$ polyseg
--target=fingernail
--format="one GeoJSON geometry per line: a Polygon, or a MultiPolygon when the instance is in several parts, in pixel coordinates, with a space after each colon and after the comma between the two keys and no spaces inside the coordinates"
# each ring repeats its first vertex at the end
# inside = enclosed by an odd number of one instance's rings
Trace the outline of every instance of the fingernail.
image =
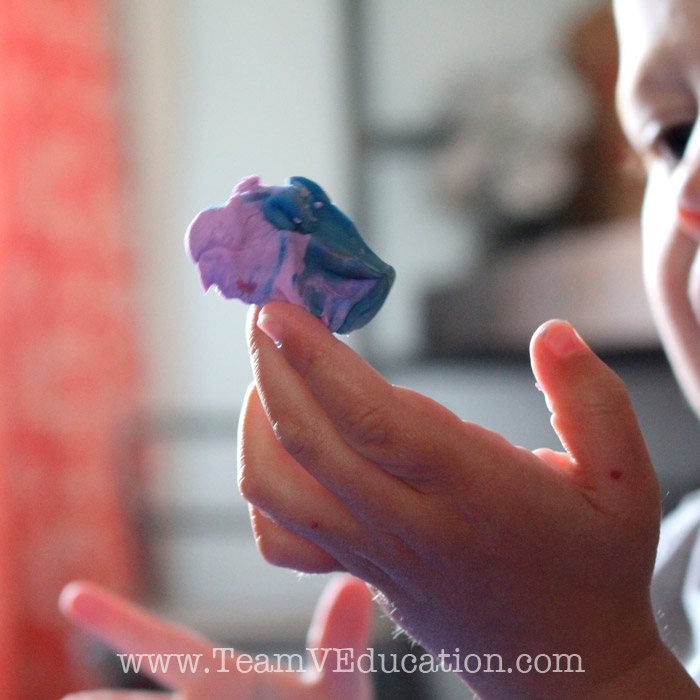
{"type": "Polygon", "coordinates": [[[59,599],[59,607],[63,614],[67,616],[85,621],[93,621],[99,617],[103,608],[98,604],[96,605],[93,597],[78,584],[69,584],[62,593],[59,599]]]}
{"type": "Polygon", "coordinates": [[[73,607],[73,605],[79,590],[79,586],[76,582],[71,582],[64,587],[59,596],[58,607],[63,614],[67,614],[73,607]]]}
{"type": "Polygon", "coordinates": [[[542,338],[545,344],[551,353],[561,358],[565,358],[582,350],[587,346],[575,330],[568,324],[564,322],[555,322],[544,329],[542,338]]]}
{"type": "Polygon", "coordinates": [[[267,312],[263,309],[258,316],[257,323],[258,328],[262,331],[274,342],[277,347],[281,346],[283,338],[283,325],[278,317],[267,312]]]}

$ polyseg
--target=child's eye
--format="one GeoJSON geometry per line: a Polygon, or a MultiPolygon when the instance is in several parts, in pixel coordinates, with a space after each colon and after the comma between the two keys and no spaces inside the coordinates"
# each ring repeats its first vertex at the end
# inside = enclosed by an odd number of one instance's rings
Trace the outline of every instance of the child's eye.
{"type": "Polygon", "coordinates": [[[654,148],[661,155],[668,158],[673,161],[680,161],[683,157],[694,128],[693,122],[675,124],[665,129],[660,133],[655,142],[654,148]]]}

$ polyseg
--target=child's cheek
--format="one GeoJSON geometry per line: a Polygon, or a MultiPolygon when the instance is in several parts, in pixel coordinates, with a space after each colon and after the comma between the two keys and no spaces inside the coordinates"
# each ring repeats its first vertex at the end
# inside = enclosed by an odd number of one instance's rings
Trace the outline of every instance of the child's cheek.
{"type": "Polygon", "coordinates": [[[676,232],[678,221],[678,189],[672,175],[664,164],[659,163],[649,168],[642,211],[642,217],[641,221],[644,247],[645,265],[659,265],[663,256],[662,251],[676,232]]]}

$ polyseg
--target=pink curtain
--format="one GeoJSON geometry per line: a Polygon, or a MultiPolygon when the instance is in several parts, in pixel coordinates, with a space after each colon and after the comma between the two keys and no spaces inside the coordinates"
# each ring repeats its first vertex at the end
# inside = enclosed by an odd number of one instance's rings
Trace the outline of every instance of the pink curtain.
{"type": "Polygon", "coordinates": [[[133,320],[128,227],[124,217],[123,176],[116,111],[114,62],[107,21],[107,3],[99,0],[0,0],[0,699],[5,700],[52,700],[87,683],[71,651],[69,627],[57,613],[56,602],[61,587],[72,578],[90,578],[128,593],[134,590],[138,548],[128,514],[128,464],[119,464],[120,443],[135,415],[138,367],[133,320]]]}

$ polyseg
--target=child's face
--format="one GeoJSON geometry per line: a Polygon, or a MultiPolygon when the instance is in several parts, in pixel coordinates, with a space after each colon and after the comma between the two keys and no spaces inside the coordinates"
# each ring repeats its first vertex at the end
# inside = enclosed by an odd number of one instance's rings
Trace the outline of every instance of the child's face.
{"type": "Polygon", "coordinates": [[[643,159],[648,176],[642,220],[645,281],[651,307],[661,336],[680,383],[696,412],[700,415],[700,253],[700,129],[696,128],[700,98],[700,0],[614,0],[620,46],[620,73],[618,83],[618,104],[622,124],[631,143],[643,159]]]}

